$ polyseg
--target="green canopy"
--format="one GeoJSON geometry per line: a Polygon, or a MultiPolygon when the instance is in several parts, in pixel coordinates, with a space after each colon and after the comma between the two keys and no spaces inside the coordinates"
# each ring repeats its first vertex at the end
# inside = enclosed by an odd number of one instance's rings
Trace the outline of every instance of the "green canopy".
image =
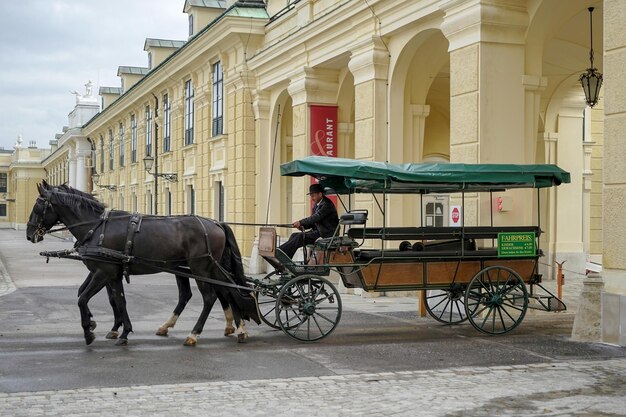
{"type": "Polygon", "coordinates": [[[541,188],[555,186],[570,182],[570,174],[555,165],[534,164],[528,165],[502,164],[418,163],[395,164],[375,161],[367,161],[339,158],[313,156],[293,161],[281,165],[281,176],[300,176],[309,175],[318,179],[323,186],[331,188],[338,194],[346,194],[359,192],[420,193],[466,191],[483,191],[513,188],[541,188]]]}

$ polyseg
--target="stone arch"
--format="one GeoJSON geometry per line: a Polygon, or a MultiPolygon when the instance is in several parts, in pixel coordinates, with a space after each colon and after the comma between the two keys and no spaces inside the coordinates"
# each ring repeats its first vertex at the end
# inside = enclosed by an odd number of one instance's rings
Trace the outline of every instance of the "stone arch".
{"type": "Polygon", "coordinates": [[[390,92],[390,114],[391,160],[395,162],[420,162],[426,157],[434,157],[449,159],[450,123],[450,86],[448,41],[439,29],[426,29],[414,35],[402,46],[391,75],[390,92]]]}

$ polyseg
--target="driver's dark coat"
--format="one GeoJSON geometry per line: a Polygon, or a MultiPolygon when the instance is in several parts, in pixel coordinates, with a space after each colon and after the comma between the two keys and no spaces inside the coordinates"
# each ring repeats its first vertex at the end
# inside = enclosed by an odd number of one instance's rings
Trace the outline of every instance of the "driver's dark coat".
{"type": "Polygon", "coordinates": [[[314,206],[312,215],[299,221],[301,226],[306,229],[316,229],[322,238],[333,236],[339,222],[336,208],[332,201],[327,197],[323,196],[319,203],[314,206]]]}

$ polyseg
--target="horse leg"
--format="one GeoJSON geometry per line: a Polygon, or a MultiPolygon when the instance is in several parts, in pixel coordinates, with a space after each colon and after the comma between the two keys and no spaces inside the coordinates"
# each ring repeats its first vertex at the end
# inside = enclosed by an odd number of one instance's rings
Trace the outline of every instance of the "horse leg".
{"type": "Polygon", "coordinates": [[[192,331],[183,344],[186,346],[195,346],[197,343],[197,338],[201,333],[211,310],[217,298],[215,291],[210,285],[200,281],[196,281],[203,298],[203,308],[195,326],[192,331]]]}
{"type": "Polygon", "coordinates": [[[162,324],[157,330],[156,335],[163,336],[167,336],[169,328],[173,328],[175,325],[178,318],[188,303],[192,296],[191,287],[190,288],[189,278],[187,278],[182,276],[176,275],[176,283],[177,283],[179,299],[177,304],[171,317],[162,324]]]}
{"type": "Polygon", "coordinates": [[[128,316],[126,306],[126,300],[124,294],[122,279],[120,273],[119,279],[115,279],[110,283],[111,292],[113,296],[115,304],[117,305],[122,317],[123,325],[123,331],[118,340],[116,341],[116,345],[120,346],[124,346],[128,344],[128,335],[132,330],[132,325],[128,316]]]}
{"type": "MultiPolygon", "coordinates": [[[[93,274],[91,271],[79,288],[77,296],[80,297],[81,294],[87,286],[91,281],[93,274]]],[[[93,315],[87,306],[88,315],[90,318],[90,330],[93,331],[97,327],[97,323],[93,320],[93,315]]]]}
{"type": "Polygon", "coordinates": [[[237,343],[245,343],[249,336],[245,328],[245,323],[240,314],[239,310],[234,303],[230,304],[235,306],[232,310],[235,322],[237,326],[235,333],[237,337],[237,343]]]}
{"type": "Polygon", "coordinates": [[[102,272],[98,270],[98,272],[90,274],[91,278],[87,277],[89,281],[80,293],[78,299],[78,305],[81,316],[81,323],[84,333],[85,340],[87,345],[91,344],[95,338],[92,327],[91,313],[88,307],[89,300],[105,286],[106,278],[102,272]]]}
{"type": "Polygon", "coordinates": [[[218,292],[217,296],[223,309],[226,322],[226,324],[224,332],[224,336],[229,336],[235,332],[235,328],[233,325],[234,318],[233,314],[232,309],[225,298],[218,292]]]}
{"type": "Polygon", "coordinates": [[[112,308],[114,316],[114,322],[112,327],[105,337],[107,339],[117,339],[119,335],[119,329],[123,324],[123,314],[117,306],[111,284],[106,283],[106,288],[109,302],[112,308]]]}

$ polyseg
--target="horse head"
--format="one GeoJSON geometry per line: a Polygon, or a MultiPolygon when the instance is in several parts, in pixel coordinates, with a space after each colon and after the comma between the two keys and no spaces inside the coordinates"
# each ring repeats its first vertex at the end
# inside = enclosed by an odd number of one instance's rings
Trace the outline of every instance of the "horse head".
{"type": "Polygon", "coordinates": [[[36,243],[42,240],[46,232],[59,222],[59,218],[52,206],[50,202],[50,196],[52,192],[49,185],[45,181],[37,186],[39,193],[30,215],[27,225],[26,234],[27,240],[36,243]]]}

